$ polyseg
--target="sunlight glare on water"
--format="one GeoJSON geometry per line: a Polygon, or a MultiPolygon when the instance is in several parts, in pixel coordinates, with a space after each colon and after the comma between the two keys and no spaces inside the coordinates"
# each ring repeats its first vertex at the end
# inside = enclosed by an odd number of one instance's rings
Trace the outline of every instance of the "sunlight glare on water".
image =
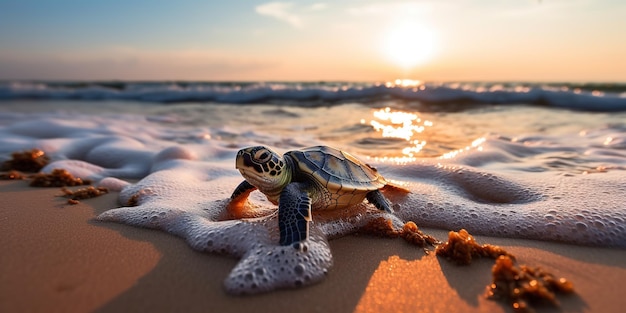
{"type": "Polygon", "coordinates": [[[470,145],[465,147],[465,148],[452,151],[449,152],[444,154],[439,158],[444,159],[451,159],[464,152],[470,150],[475,149],[478,151],[482,151],[483,149],[482,144],[486,141],[486,137],[480,137],[472,142],[470,145]]]}
{"type": "MultiPolygon", "coordinates": [[[[405,140],[408,145],[401,150],[402,156],[391,157],[373,158],[377,161],[390,161],[396,163],[406,163],[416,160],[416,156],[423,148],[428,143],[424,140],[419,138],[419,135],[424,132],[425,128],[434,125],[431,121],[421,119],[418,115],[414,113],[396,110],[387,107],[373,112],[374,119],[370,120],[370,125],[385,138],[396,138],[405,140]]],[[[365,123],[365,120],[361,120],[361,123],[365,123]]]]}
{"type": "Polygon", "coordinates": [[[382,132],[382,136],[388,138],[401,138],[410,141],[413,137],[415,133],[420,133],[424,131],[424,126],[419,124],[421,121],[416,114],[399,111],[392,112],[389,107],[373,112],[373,116],[382,122],[373,119],[370,123],[376,131],[382,132]],[[386,122],[390,124],[383,124],[386,122]]]}
{"type": "Polygon", "coordinates": [[[396,79],[395,81],[391,82],[391,81],[386,83],[385,86],[388,87],[402,87],[407,88],[411,87],[415,88],[416,87],[420,87],[420,89],[424,89],[424,87],[422,81],[418,80],[408,79],[396,79]]]}

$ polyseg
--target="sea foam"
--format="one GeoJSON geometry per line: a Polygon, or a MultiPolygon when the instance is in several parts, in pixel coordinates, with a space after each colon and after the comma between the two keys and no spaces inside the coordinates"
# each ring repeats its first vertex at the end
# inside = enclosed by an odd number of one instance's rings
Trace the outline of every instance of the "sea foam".
{"type": "MultiPolygon", "coordinates": [[[[481,144],[448,157],[419,159],[402,164],[368,161],[386,177],[402,184],[412,192],[408,195],[387,193],[396,211],[394,215],[380,212],[366,202],[333,216],[314,214],[306,249],[278,246],[277,209],[258,192],[254,191],[246,205],[248,209],[269,213],[257,218],[229,220],[225,211],[231,193],[242,179],[234,167],[235,153],[241,147],[205,136],[192,141],[177,142],[185,128],[156,124],[147,119],[121,115],[113,117],[57,114],[25,115],[0,119],[0,153],[3,160],[12,152],[39,147],[51,156],[52,162],[42,171],[63,168],[77,176],[120,191],[119,207],[104,212],[96,219],[162,230],[185,239],[193,249],[232,256],[241,259],[224,283],[226,290],[236,294],[254,293],[315,283],[323,279],[333,262],[328,240],[357,231],[373,219],[383,217],[391,220],[396,227],[409,220],[419,225],[454,230],[464,228],[475,234],[557,241],[575,244],[626,248],[626,217],[624,203],[626,192],[623,177],[626,161],[623,145],[626,139],[626,131],[619,127],[610,127],[573,135],[583,146],[568,146],[571,139],[566,136],[555,138],[544,136],[511,139],[495,136],[487,137],[481,144]],[[572,163],[559,169],[559,162],[572,163]],[[128,178],[138,182],[129,184],[128,178]]],[[[246,143],[264,144],[268,136],[251,135],[246,143]]],[[[221,129],[208,129],[209,134],[221,129]]]]}

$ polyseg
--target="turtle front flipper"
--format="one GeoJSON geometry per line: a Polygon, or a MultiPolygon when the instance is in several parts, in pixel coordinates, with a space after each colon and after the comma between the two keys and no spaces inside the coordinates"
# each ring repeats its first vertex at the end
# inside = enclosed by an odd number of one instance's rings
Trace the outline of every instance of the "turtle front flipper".
{"type": "Polygon", "coordinates": [[[279,202],[279,217],[280,245],[287,245],[298,244],[308,238],[309,232],[309,223],[311,220],[311,205],[312,201],[310,195],[306,190],[308,189],[306,184],[298,183],[289,183],[283,190],[280,195],[279,202]]]}
{"type": "Polygon", "coordinates": [[[249,214],[246,213],[244,206],[246,200],[251,192],[257,189],[256,187],[252,185],[245,180],[239,184],[231,195],[230,200],[227,207],[227,211],[230,218],[238,219],[248,217],[249,214]]]}
{"type": "Polygon", "coordinates": [[[367,200],[371,203],[377,208],[382,211],[385,211],[389,213],[393,213],[391,202],[387,199],[385,197],[380,190],[373,190],[375,191],[368,192],[366,195],[367,200]]]}
{"type": "Polygon", "coordinates": [[[250,193],[256,189],[256,187],[249,183],[249,182],[245,180],[239,184],[233,192],[230,198],[232,202],[233,201],[240,201],[246,198],[250,193]]]}

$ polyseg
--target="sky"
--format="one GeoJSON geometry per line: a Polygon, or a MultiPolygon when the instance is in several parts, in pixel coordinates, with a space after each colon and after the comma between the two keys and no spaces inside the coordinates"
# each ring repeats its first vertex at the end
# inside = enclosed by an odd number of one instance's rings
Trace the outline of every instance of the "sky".
{"type": "Polygon", "coordinates": [[[390,81],[401,78],[429,81],[548,81],[571,82],[626,82],[626,1],[610,0],[489,0],[385,1],[349,0],[284,1],[116,0],[99,1],[78,0],[0,0],[0,80],[190,80],[235,81],[390,81]]]}

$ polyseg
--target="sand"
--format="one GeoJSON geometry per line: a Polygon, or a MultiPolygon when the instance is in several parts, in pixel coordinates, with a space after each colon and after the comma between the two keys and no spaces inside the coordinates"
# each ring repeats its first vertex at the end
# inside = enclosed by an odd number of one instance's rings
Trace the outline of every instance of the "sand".
{"type": "MultiPolygon", "coordinates": [[[[261,295],[240,297],[227,295],[222,288],[222,282],[238,260],[225,256],[192,251],[183,240],[163,232],[117,224],[93,221],[96,215],[117,205],[117,194],[113,193],[69,206],[58,188],[45,189],[28,187],[26,181],[1,181],[0,186],[0,292],[0,312],[294,312],[511,312],[510,305],[486,299],[486,286],[490,283],[492,260],[480,260],[468,266],[457,266],[432,254],[427,255],[421,250],[401,240],[358,235],[348,236],[330,241],[335,263],[324,282],[305,288],[279,291],[261,295]]],[[[626,305],[626,250],[575,246],[556,243],[475,236],[479,242],[499,245],[516,255],[520,263],[542,267],[574,282],[577,291],[575,295],[559,297],[561,308],[556,310],[548,306],[539,307],[539,312],[621,312],[626,305]]],[[[447,230],[422,229],[443,241],[447,236],[447,230]]]]}

